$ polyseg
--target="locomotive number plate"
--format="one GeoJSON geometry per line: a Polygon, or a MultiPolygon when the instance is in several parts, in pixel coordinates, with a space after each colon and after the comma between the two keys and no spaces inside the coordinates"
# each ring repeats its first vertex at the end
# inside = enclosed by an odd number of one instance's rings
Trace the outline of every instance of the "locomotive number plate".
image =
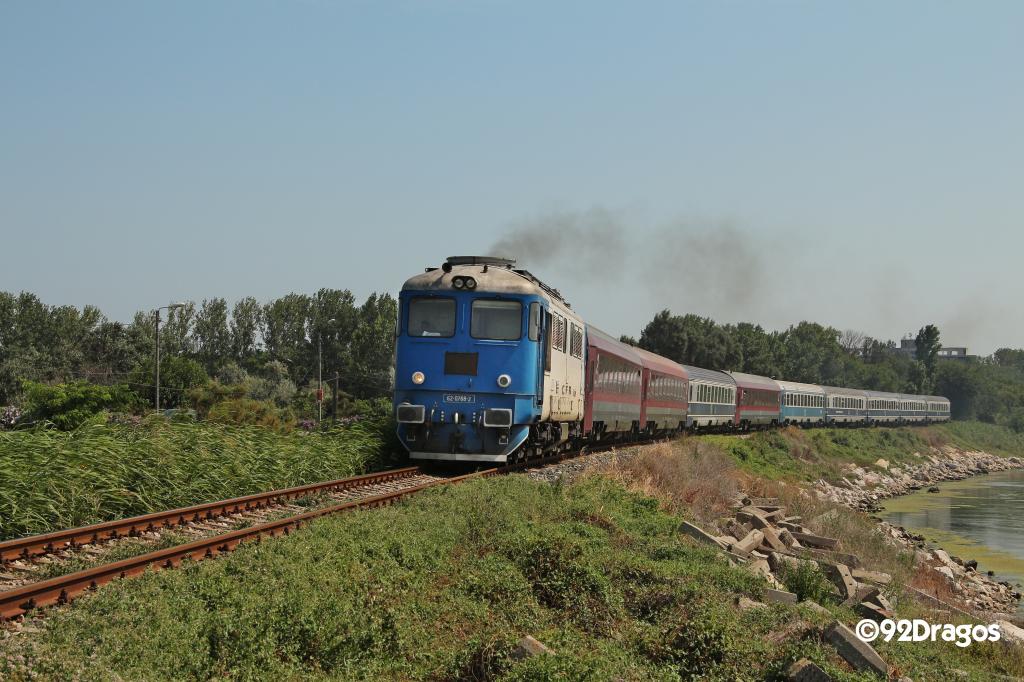
{"type": "Polygon", "coordinates": [[[475,403],[476,397],[474,394],[445,394],[444,399],[445,403],[459,403],[457,404],[475,403]]]}

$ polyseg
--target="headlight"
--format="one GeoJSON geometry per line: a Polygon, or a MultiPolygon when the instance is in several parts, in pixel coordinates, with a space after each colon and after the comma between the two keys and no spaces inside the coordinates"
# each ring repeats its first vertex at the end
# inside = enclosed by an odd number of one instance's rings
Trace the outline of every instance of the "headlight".
{"type": "Polygon", "coordinates": [[[455,277],[452,282],[454,288],[458,289],[462,289],[465,283],[464,279],[461,277],[455,277]]]}
{"type": "Polygon", "coordinates": [[[417,385],[423,384],[425,380],[425,376],[423,372],[419,371],[413,373],[411,378],[413,383],[417,385]]]}
{"type": "Polygon", "coordinates": [[[475,289],[477,284],[474,278],[469,277],[464,280],[465,288],[469,290],[475,289]]]}
{"type": "Polygon", "coordinates": [[[497,379],[497,384],[502,388],[507,388],[511,383],[511,377],[507,374],[501,374],[497,379]]]}

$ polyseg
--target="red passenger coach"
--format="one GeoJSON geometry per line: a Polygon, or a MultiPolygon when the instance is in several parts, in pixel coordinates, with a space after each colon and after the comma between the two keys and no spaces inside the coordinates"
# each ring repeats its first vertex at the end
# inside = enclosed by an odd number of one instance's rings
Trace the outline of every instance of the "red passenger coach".
{"type": "Polygon", "coordinates": [[[587,326],[587,355],[584,432],[596,436],[634,433],[640,428],[642,408],[642,359],[634,348],[616,340],[592,326],[587,326]]]}
{"type": "Polygon", "coordinates": [[[643,380],[641,422],[648,433],[661,433],[685,429],[688,403],[688,373],[684,367],[668,359],[645,350],[634,347],[633,350],[642,358],[643,380]]]}
{"type": "Polygon", "coordinates": [[[780,415],[780,401],[781,387],[772,379],[756,375],[736,372],[729,372],[737,384],[736,410],[735,423],[738,429],[745,430],[753,427],[768,426],[779,423],[780,415]]]}

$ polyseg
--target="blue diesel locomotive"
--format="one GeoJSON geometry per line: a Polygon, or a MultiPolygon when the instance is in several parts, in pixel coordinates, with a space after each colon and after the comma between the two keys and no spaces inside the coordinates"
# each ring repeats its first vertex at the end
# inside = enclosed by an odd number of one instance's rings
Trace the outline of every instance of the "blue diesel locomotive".
{"type": "Polygon", "coordinates": [[[399,437],[414,459],[504,462],[514,455],[523,456],[530,447],[565,443],[577,433],[583,414],[583,366],[584,324],[557,292],[523,270],[513,269],[514,260],[485,257],[452,257],[440,268],[431,268],[407,281],[400,294],[396,352],[395,403],[399,437]]]}

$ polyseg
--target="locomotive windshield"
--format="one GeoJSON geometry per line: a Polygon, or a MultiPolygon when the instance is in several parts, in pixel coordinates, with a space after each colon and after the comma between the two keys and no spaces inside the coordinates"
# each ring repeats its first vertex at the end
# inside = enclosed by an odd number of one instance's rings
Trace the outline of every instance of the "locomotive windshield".
{"type": "Polygon", "coordinates": [[[442,298],[414,298],[410,301],[408,317],[408,335],[418,337],[452,337],[455,331],[456,303],[454,299],[442,298]]]}
{"type": "Polygon", "coordinates": [[[522,325],[522,304],[518,301],[477,299],[472,305],[471,334],[473,338],[493,340],[517,340],[521,337],[522,325]]]}

